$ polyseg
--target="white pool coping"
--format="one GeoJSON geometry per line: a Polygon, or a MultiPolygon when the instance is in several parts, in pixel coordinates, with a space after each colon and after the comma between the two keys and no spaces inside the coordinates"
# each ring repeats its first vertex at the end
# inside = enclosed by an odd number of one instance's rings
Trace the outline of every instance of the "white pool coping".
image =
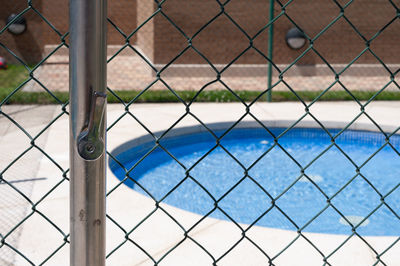
{"type": "MultiPolygon", "coordinates": [[[[176,243],[183,239],[183,232],[166,214],[159,210],[129,236],[157,260],[176,243]]],[[[155,207],[154,202],[150,199],[121,184],[108,198],[107,205],[108,214],[127,230],[131,229],[155,207]]],[[[49,247],[54,247],[63,243],[62,238],[55,230],[45,224],[42,217],[34,215],[24,224],[17,247],[37,264],[49,255],[49,247]]],[[[208,250],[216,260],[243,237],[236,225],[227,221],[205,218],[189,235],[208,250]]],[[[183,104],[136,104],[129,110],[153,132],[165,131],[186,112],[183,104]]],[[[243,105],[235,103],[195,103],[189,109],[205,123],[214,129],[225,128],[241,117],[247,111],[243,105]]],[[[268,126],[279,127],[288,127],[304,114],[304,107],[299,103],[259,103],[250,108],[251,113],[268,126]]],[[[360,113],[360,108],[355,102],[318,102],[310,108],[310,112],[328,128],[342,128],[360,113]]],[[[270,257],[276,256],[278,252],[292,240],[298,236],[297,232],[254,226],[245,235],[262,247],[270,257]]],[[[373,265],[376,261],[375,255],[361,239],[353,237],[327,261],[332,265],[373,265]]],[[[68,185],[65,181],[37,207],[53,220],[63,230],[68,231],[69,212],[68,201],[68,185]]],[[[273,261],[274,265],[323,265],[322,256],[301,236],[294,244],[273,261]]],[[[68,117],[64,116],[50,128],[44,149],[64,167],[68,167],[68,117]]],[[[180,246],[163,259],[161,265],[212,265],[213,260],[190,239],[186,239],[180,246]]],[[[149,135],[130,115],[126,115],[109,132],[107,141],[109,152],[133,139],[149,135]]],[[[385,131],[392,132],[400,126],[400,102],[373,102],[364,109],[385,131]]],[[[219,261],[216,265],[268,265],[268,259],[245,238],[229,254],[219,261]]],[[[108,258],[108,265],[155,265],[140,249],[129,242],[127,242],[108,258]]],[[[39,169],[35,177],[46,177],[48,179],[34,182],[31,198],[37,199],[60,179],[60,172],[47,158],[41,157],[39,169]]],[[[302,233],[327,256],[342,242],[347,236],[310,233],[302,233]]],[[[198,215],[163,204],[160,204],[187,229],[202,218],[198,215]]],[[[108,220],[107,224],[108,252],[125,241],[124,233],[108,220]]],[[[175,126],[171,134],[179,134],[203,130],[198,121],[188,116],[175,126]]],[[[365,237],[366,241],[381,253],[396,240],[396,237],[365,237]]],[[[387,265],[400,265],[400,244],[396,244],[381,257],[387,265]]],[[[69,265],[67,244],[49,261],[49,265],[69,265]]],[[[376,126],[363,115],[349,128],[353,129],[377,131],[376,126]]],[[[123,105],[108,105],[108,124],[111,125],[124,111],[123,105]]],[[[107,185],[109,189],[117,185],[119,181],[108,168],[107,185]]],[[[318,126],[310,115],[296,126],[307,127],[318,126]]],[[[253,118],[246,116],[238,127],[248,127],[255,124],[253,118]]],[[[20,257],[16,256],[15,265],[27,265],[20,257]]],[[[59,113],[58,107],[54,107],[54,116],[59,113]]],[[[11,136],[2,136],[3,140],[11,136]]]]}

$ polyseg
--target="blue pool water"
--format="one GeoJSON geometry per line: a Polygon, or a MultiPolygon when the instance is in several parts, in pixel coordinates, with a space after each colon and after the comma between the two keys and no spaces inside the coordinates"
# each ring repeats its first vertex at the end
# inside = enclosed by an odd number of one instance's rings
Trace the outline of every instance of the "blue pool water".
{"type": "MultiPolygon", "coordinates": [[[[176,207],[199,214],[226,220],[232,219],[240,223],[291,230],[296,230],[307,225],[302,231],[309,232],[340,234],[351,234],[351,227],[335,209],[339,211],[354,225],[358,224],[381,204],[381,197],[376,190],[383,196],[387,195],[384,201],[391,209],[383,204],[356,229],[360,235],[391,236],[400,236],[400,220],[393,212],[400,214],[400,189],[394,189],[400,184],[400,156],[388,145],[382,148],[385,142],[385,137],[379,133],[356,131],[346,131],[335,140],[341,150],[334,146],[309,165],[318,156],[331,144],[331,139],[324,131],[316,129],[292,129],[279,139],[279,146],[273,147],[274,139],[263,129],[235,129],[223,137],[220,143],[224,148],[216,147],[215,138],[209,133],[199,133],[164,139],[159,142],[170,154],[158,147],[130,172],[129,176],[138,182],[147,192],[128,178],[124,184],[139,192],[176,207]],[[301,175],[301,167],[305,167],[304,173],[318,185],[319,189],[307,178],[301,175]],[[355,164],[360,166],[359,174],[349,185],[345,184],[356,175],[357,170],[355,164]],[[322,191],[329,197],[334,196],[331,202],[334,208],[327,205],[327,200],[322,191]],[[372,159],[365,161],[380,149],[372,159]],[[318,217],[312,220],[314,216],[324,210],[318,217]],[[172,154],[182,165],[171,158],[172,154]],[[214,209],[216,200],[219,209],[214,209]],[[271,198],[276,199],[273,207],[271,198]],[[263,154],[270,149],[268,153],[260,159],[263,154]],[[231,193],[225,193],[233,187],[231,193]],[[181,182],[176,189],[169,192],[181,182]],[[346,156],[351,157],[352,163],[346,156]]],[[[115,155],[128,170],[145,154],[154,147],[155,142],[148,142],[115,155]]],[[[125,178],[126,172],[114,161],[110,159],[110,168],[121,181],[125,178]]],[[[396,135],[390,138],[390,143],[395,149],[400,150],[400,137],[396,135]]],[[[277,135],[284,130],[276,128],[271,131],[277,135]]],[[[221,135],[225,131],[217,131],[216,135],[221,135]]],[[[330,130],[333,135],[339,130],[330,130]]]]}

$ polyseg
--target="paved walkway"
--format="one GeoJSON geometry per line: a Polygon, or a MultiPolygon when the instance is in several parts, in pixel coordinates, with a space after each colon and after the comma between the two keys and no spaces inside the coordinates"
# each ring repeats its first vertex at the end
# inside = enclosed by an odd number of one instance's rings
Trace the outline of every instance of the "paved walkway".
{"type": "MultiPolygon", "coordinates": [[[[0,167],[1,171],[7,169],[2,176],[8,183],[0,182],[0,234],[5,235],[12,231],[12,232],[7,238],[7,243],[12,246],[18,247],[18,241],[21,235],[22,227],[19,227],[14,230],[12,229],[29,214],[31,205],[25,197],[31,198],[34,185],[38,182],[46,182],[48,176],[40,176],[38,172],[41,162],[45,156],[34,147],[14,163],[13,162],[18,156],[31,147],[29,138],[27,134],[33,137],[37,136],[41,131],[53,117],[55,109],[53,106],[16,106],[12,105],[2,107],[2,111],[13,120],[13,122],[0,113],[0,167]],[[19,129],[18,125],[25,129],[26,134],[19,129]]],[[[16,255],[10,248],[2,247],[0,250],[0,265],[13,265],[16,255]]],[[[44,147],[47,141],[49,131],[45,131],[34,143],[40,147],[44,147]]]]}
{"type": "MultiPolygon", "coordinates": [[[[35,203],[40,201],[36,208],[43,216],[36,212],[14,233],[5,240],[27,256],[35,265],[40,263],[59,247],[60,249],[46,264],[60,266],[69,265],[69,251],[62,234],[43,217],[48,217],[62,232],[68,232],[69,210],[68,203],[69,193],[68,182],[64,181],[62,174],[68,167],[68,116],[61,116],[35,143],[53,158],[58,165],[33,149],[20,159],[18,164],[4,174],[4,178],[20,189],[35,203]],[[55,188],[44,200],[39,201],[51,188],[55,188]]],[[[163,212],[159,211],[139,227],[131,237],[156,259],[160,258],[166,251],[183,238],[182,232],[163,212]]],[[[120,186],[108,197],[107,212],[124,228],[129,230],[155,207],[153,201],[125,186],[120,186]]],[[[219,257],[241,236],[236,227],[230,222],[207,218],[191,233],[192,237],[206,246],[215,257],[219,257]]],[[[108,220],[107,225],[107,253],[122,243],[125,243],[108,258],[108,266],[155,265],[143,252],[130,242],[125,242],[124,232],[108,220]]],[[[153,132],[162,131],[169,127],[186,111],[182,104],[138,104],[131,107],[130,111],[153,132]]],[[[58,106],[4,106],[1,110],[16,120],[33,135],[37,134],[50,120],[62,112],[58,106]]],[[[0,183],[0,198],[2,202],[0,210],[0,234],[4,234],[19,220],[31,212],[30,204],[7,185],[0,183]]],[[[287,126],[304,114],[304,107],[298,103],[258,103],[251,108],[251,112],[261,120],[270,125],[287,126]]],[[[310,111],[328,127],[342,127],[360,112],[359,106],[352,102],[320,102],[312,106],[310,111]]],[[[221,122],[232,123],[245,113],[245,107],[240,104],[194,103],[190,110],[204,122],[218,128],[221,122]]],[[[4,117],[0,115],[0,143],[1,151],[0,164],[3,169],[14,158],[31,144],[24,134],[4,117]]],[[[332,265],[372,265],[376,259],[370,249],[358,238],[354,237],[327,261],[332,265]]],[[[306,265],[310,266],[323,264],[321,256],[305,239],[299,238],[294,245],[273,261],[275,265],[290,266],[306,265]]],[[[298,235],[294,232],[255,226],[247,235],[273,256],[298,235]]],[[[211,258],[190,241],[185,241],[180,247],[167,256],[161,265],[185,266],[190,265],[211,265],[211,258]]],[[[108,150],[111,151],[130,140],[148,134],[131,116],[126,115],[108,132],[108,150]]],[[[378,122],[384,130],[391,131],[400,125],[400,102],[372,102],[365,111],[378,122]]],[[[244,241],[222,260],[217,265],[241,266],[266,265],[266,259],[250,242],[244,241]]],[[[326,255],[333,251],[346,237],[343,236],[305,233],[326,255]]],[[[22,257],[4,245],[0,250],[0,265],[28,265],[22,257]]],[[[187,228],[200,218],[199,216],[167,205],[162,205],[187,228]]],[[[380,253],[397,239],[390,237],[366,237],[367,241],[380,253]]],[[[397,243],[381,259],[388,265],[395,266],[400,264],[400,247],[397,243]]],[[[125,111],[122,105],[108,105],[108,124],[113,124],[125,111]]],[[[364,115],[350,128],[376,130],[375,126],[364,115]]],[[[188,117],[177,124],[175,128],[200,125],[195,119],[188,117]]],[[[107,185],[109,190],[118,184],[117,178],[108,170],[107,185]]],[[[298,126],[316,126],[311,117],[307,116],[298,126]]],[[[248,116],[243,121],[252,122],[252,118],[248,116]]]]}

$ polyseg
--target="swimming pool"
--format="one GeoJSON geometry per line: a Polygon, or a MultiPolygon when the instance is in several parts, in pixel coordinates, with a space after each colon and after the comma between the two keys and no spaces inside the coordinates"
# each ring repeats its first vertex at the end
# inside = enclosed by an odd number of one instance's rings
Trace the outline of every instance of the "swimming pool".
{"type": "MultiPolygon", "coordinates": [[[[400,232],[400,220],[393,212],[400,213],[400,190],[396,189],[400,182],[400,157],[394,149],[400,149],[400,138],[397,134],[390,138],[391,146],[386,144],[384,134],[373,132],[346,130],[334,141],[339,147],[333,146],[324,152],[332,143],[328,134],[321,129],[308,129],[298,128],[288,131],[275,143],[273,137],[264,129],[244,128],[232,130],[220,140],[221,146],[217,146],[215,137],[207,132],[189,134],[161,139],[160,143],[169,153],[158,147],[140,162],[141,158],[155,146],[154,141],[125,146],[125,151],[116,150],[114,156],[128,169],[136,165],[128,175],[140,185],[127,178],[123,183],[131,188],[154,199],[191,212],[219,219],[233,220],[239,223],[290,230],[301,230],[307,232],[338,234],[352,234],[352,228],[347,221],[355,225],[360,224],[356,231],[361,235],[378,236],[398,236],[400,232]],[[387,195],[384,201],[390,208],[381,202],[381,197],[387,195]],[[327,204],[327,196],[333,206],[327,204]]],[[[114,161],[110,159],[110,168],[118,179],[125,180],[126,172],[114,161]]],[[[274,128],[270,131],[276,136],[285,130],[280,128],[274,128]]],[[[330,133],[336,135],[340,130],[330,129],[330,133]]],[[[221,136],[225,131],[215,131],[216,136],[221,136]]]]}

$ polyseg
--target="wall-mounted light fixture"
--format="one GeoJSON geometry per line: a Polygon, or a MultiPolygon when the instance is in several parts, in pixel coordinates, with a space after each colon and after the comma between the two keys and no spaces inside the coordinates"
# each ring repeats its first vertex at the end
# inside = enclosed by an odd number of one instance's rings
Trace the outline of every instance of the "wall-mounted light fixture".
{"type": "MultiPolygon", "coordinates": [[[[13,34],[17,35],[21,34],[26,31],[27,27],[27,25],[26,21],[24,17],[20,16],[8,27],[8,31],[12,33],[13,34]]],[[[13,20],[18,16],[16,14],[12,14],[7,18],[6,23],[6,24],[10,23],[13,20]]]]}
{"type": "Polygon", "coordinates": [[[296,50],[301,48],[305,45],[306,41],[306,37],[305,34],[296,27],[292,28],[287,32],[285,39],[287,44],[291,49],[295,49],[296,50]]]}

